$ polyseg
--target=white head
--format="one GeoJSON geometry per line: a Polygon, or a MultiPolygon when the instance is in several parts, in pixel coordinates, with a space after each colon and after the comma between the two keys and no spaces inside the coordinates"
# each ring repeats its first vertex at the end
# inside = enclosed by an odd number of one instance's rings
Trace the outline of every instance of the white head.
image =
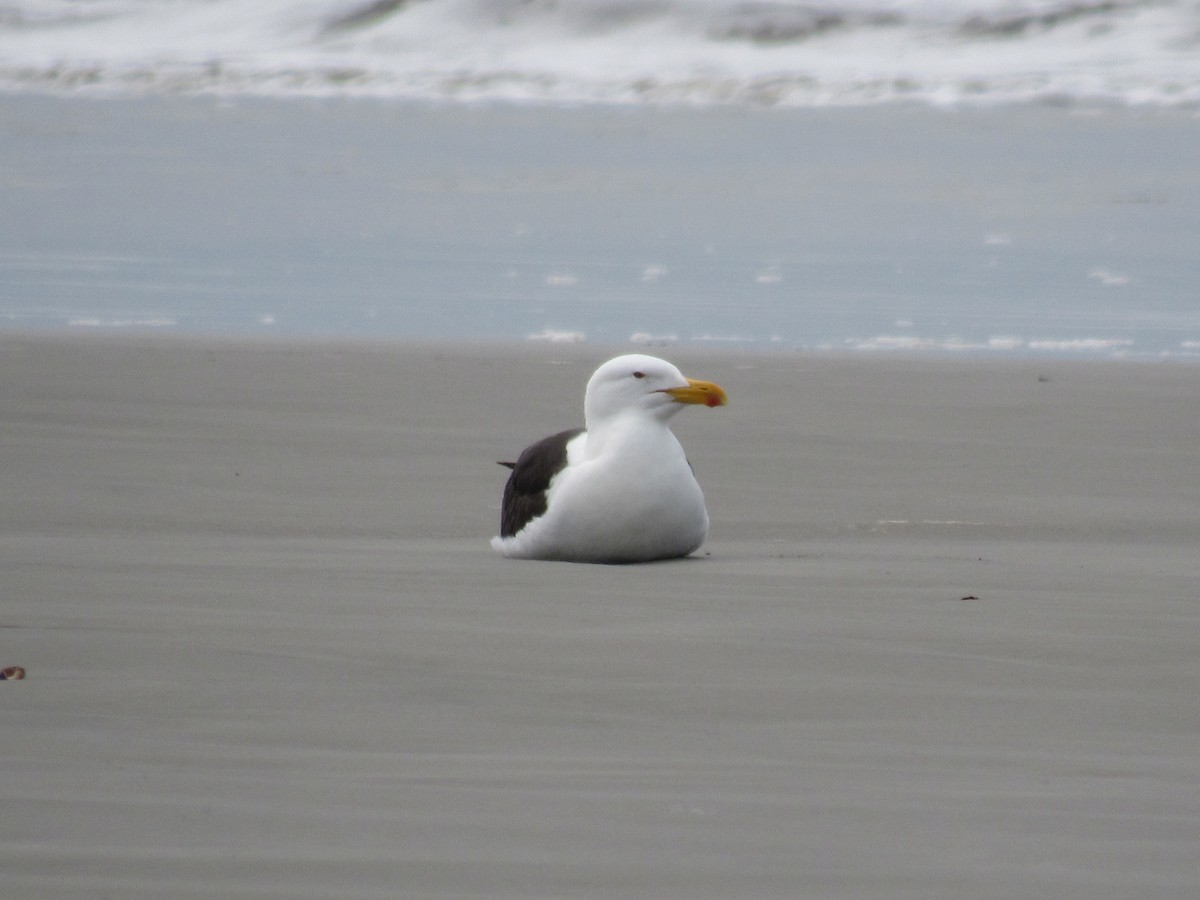
{"type": "Polygon", "coordinates": [[[630,413],[650,416],[664,422],[687,404],[698,404],[713,407],[727,404],[725,392],[716,384],[687,378],[673,365],[659,358],[640,354],[630,354],[613,358],[599,367],[588,382],[585,395],[585,426],[590,430],[602,422],[630,413]]]}

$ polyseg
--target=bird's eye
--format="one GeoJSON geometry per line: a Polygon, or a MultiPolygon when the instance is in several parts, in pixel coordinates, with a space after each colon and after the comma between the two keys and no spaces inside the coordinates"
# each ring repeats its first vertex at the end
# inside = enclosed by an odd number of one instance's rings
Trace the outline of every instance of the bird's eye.
{"type": "Polygon", "coordinates": [[[645,373],[640,371],[636,371],[632,373],[634,378],[641,379],[645,378],[645,373]]]}

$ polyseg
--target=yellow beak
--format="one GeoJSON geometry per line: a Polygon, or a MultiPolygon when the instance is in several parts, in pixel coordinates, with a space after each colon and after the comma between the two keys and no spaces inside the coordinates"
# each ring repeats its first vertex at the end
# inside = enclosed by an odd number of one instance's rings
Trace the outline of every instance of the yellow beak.
{"type": "Polygon", "coordinates": [[[716,383],[697,380],[688,378],[688,387],[666,389],[662,392],[669,394],[676,402],[683,403],[705,405],[709,407],[725,406],[728,402],[726,392],[716,383]]]}

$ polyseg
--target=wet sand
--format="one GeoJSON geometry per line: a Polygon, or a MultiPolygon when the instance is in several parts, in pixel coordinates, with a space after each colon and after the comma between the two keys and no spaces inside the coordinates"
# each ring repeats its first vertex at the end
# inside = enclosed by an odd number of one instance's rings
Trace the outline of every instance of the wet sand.
{"type": "Polygon", "coordinates": [[[491,554],[506,459],[535,437],[577,423],[583,384],[604,347],[427,345],[11,334],[0,336],[0,567],[0,666],[24,665],[28,679],[0,685],[4,765],[0,863],[6,895],[29,898],[372,897],[1185,898],[1200,884],[1200,693],[1200,562],[1200,368],[1183,364],[968,360],[683,350],[663,355],[730,391],[729,408],[685,411],[675,425],[706,491],[713,527],[707,546],[691,560],[626,568],[510,561],[491,554]]]}

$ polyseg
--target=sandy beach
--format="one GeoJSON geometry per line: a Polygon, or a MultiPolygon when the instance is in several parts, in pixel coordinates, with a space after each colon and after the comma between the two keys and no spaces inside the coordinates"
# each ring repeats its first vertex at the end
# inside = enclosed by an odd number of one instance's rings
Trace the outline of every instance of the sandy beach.
{"type": "Polygon", "coordinates": [[[27,680],[0,684],[4,764],[0,864],[5,895],[24,898],[880,898],[1182,898],[1200,882],[1200,634],[1198,618],[1200,368],[1183,364],[945,359],[681,350],[667,354],[688,374],[722,383],[732,405],[679,416],[676,428],[705,489],[714,526],[702,553],[686,562],[620,567],[506,561],[490,552],[505,471],[495,465],[538,436],[577,423],[583,382],[607,351],[600,346],[495,346],[9,333],[1,336],[0,666],[24,665],[27,680]]]}

